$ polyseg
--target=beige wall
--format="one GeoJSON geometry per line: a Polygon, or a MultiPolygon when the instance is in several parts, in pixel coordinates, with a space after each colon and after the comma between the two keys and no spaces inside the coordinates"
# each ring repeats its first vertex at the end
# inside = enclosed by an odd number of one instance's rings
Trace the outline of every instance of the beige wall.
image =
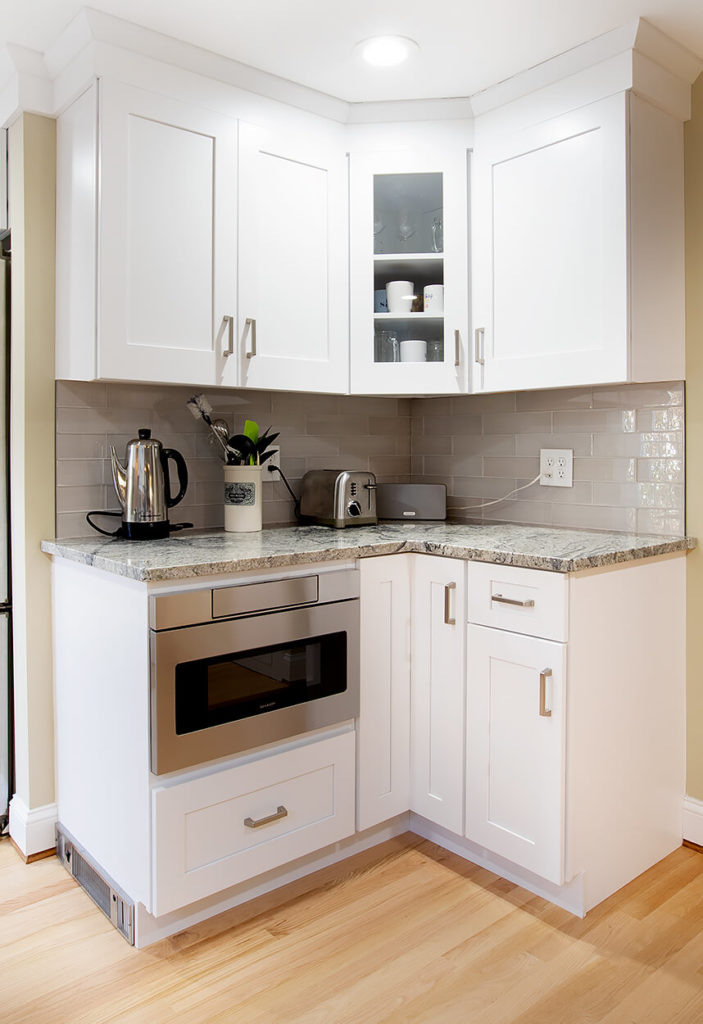
{"type": "Polygon", "coordinates": [[[690,796],[703,801],[703,75],[693,86],[693,116],[685,127],[686,262],[687,382],[686,421],[687,441],[687,533],[699,537],[699,546],[687,559],[687,789],[690,796]]]}
{"type": "Polygon", "coordinates": [[[40,540],[54,532],[54,372],[55,180],[55,120],[26,114],[9,128],[9,164],[10,223],[12,232],[11,471],[11,518],[13,573],[16,766],[16,792],[22,811],[29,813],[54,802],[54,770],[51,625],[50,561],[40,550],[40,540]]]}

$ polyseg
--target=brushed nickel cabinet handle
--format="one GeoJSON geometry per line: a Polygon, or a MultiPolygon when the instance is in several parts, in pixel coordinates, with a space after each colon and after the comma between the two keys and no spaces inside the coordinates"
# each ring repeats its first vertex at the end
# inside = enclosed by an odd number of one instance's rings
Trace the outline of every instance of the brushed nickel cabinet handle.
{"type": "Polygon", "coordinates": [[[481,327],[482,328],[476,328],[475,333],[475,362],[481,365],[485,365],[485,355],[484,351],[485,333],[485,328],[481,327]]]}
{"type": "Polygon", "coordinates": [[[248,327],[251,334],[251,349],[247,349],[245,354],[247,359],[254,358],[257,354],[257,326],[255,318],[247,318],[245,322],[245,332],[248,327]]]}
{"type": "Polygon", "coordinates": [[[225,357],[231,356],[234,352],[234,316],[225,315],[222,319],[222,323],[217,338],[217,345],[219,345],[226,329],[227,331],[227,347],[222,349],[222,356],[225,357]]]}
{"type": "Polygon", "coordinates": [[[245,818],[243,823],[248,828],[254,829],[265,825],[286,817],[288,812],[284,805],[279,805],[276,812],[263,818],[255,820],[250,817],[245,818]]]}
{"type": "Polygon", "coordinates": [[[495,594],[490,596],[492,602],[500,603],[514,606],[527,608],[535,606],[535,601],[532,599],[521,600],[506,598],[499,594],[495,594]]]}
{"type": "Polygon", "coordinates": [[[552,677],[552,671],[550,668],[546,668],[540,672],[540,694],[539,715],[542,717],[551,717],[552,713],[551,709],[547,710],[546,705],[546,682],[548,677],[552,677]]]}
{"type": "Polygon", "coordinates": [[[454,334],[455,338],[455,367],[460,367],[461,361],[461,336],[459,330],[455,330],[454,334]]]}
{"type": "Polygon", "coordinates": [[[450,615],[451,607],[451,594],[456,588],[456,583],[453,582],[445,585],[444,608],[444,623],[448,625],[456,625],[456,619],[450,615]]]}

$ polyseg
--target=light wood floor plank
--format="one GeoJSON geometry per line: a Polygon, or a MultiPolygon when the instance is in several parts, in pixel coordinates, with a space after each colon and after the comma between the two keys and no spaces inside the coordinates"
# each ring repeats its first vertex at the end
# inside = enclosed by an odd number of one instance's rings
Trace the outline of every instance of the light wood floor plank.
{"type": "Polygon", "coordinates": [[[703,855],[683,847],[594,910],[583,921],[491,873],[414,836],[399,838],[140,951],[130,948],[54,859],[25,865],[7,842],[0,842],[0,972],[3,1000],[3,1024],[243,1024],[703,1024],[703,855]]]}

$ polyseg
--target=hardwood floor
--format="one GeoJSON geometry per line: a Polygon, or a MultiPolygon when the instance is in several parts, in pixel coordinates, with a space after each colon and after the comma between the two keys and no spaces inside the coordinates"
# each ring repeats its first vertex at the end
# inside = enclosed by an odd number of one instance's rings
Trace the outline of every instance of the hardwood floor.
{"type": "Polygon", "coordinates": [[[683,847],[580,920],[520,888],[410,834],[368,852],[141,951],[130,948],[54,858],[26,866],[7,840],[0,842],[0,1020],[7,1024],[93,1024],[106,1021],[263,1024],[426,1024],[700,1024],[703,1020],[703,855],[683,847]]]}

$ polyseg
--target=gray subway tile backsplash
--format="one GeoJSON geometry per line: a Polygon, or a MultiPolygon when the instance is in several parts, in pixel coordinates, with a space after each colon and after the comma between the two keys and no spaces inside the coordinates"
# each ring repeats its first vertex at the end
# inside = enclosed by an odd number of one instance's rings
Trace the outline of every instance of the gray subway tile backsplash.
{"type": "MultiPolygon", "coordinates": [[[[479,520],[669,534],[684,531],[684,387],[680,382],[419,399],[384,397],[336,396],[212,389],[208,394],[215,410],[238,433],[247,417],[280,432],[282,467],[296,492],[305,471],[316,468],[349,468],[373,470],[381,481],[446,483],[451,517],[479,520]],[[539,449],[543,447],[574,449],[574,488],[545,488],[535,484],[494,505],[476,508],[530,482],[539,472],[539,449]]],[[[120,454],[139,426],[149,426],[165,446],[179,449],[187,459],[191,483],[185,501],[171,513],[173,521],[192,521],[197,528],[222,527],[222,465],[204,424],[194,420],[185,405],[192,388],[146,385],[57,382],[57,536],[90,535],[84,513],[92,508],[117,509],[109,462],[109,445],[114,444],[120,454]]],[[[271,525],[294,522],[293,505],[282,482],[267,481],[264,492],[264,522],[271,525]]]]}

